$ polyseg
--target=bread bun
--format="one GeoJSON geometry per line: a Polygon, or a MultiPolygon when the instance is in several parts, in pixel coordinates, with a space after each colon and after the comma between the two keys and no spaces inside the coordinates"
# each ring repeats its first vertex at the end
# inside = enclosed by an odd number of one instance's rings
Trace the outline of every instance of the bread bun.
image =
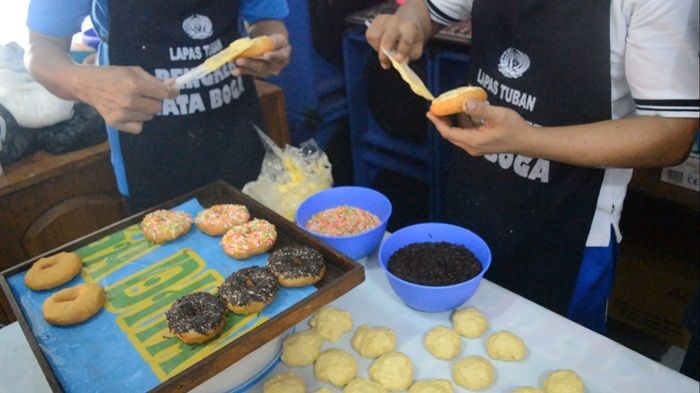
{"type": "Polygon", "coordinates": [[[485,90],[480,87],[472,86],[467,86],[448,91],[442,94],[433,100],[429,112],[436,116],[446,116],[462,112],[462,108],[463,102],[467,99],[473,99],[483,101],[487,100],[487,94],[485,90]]]}
{"type": "Polygon", "coordinates": [[[237,56],[237,58],[244,58],[257,57],[261,56],[265,53],[275,49],[275,41],[271,37],[267,36],[260,36],[253,39],[250,47],[237,56]]]}

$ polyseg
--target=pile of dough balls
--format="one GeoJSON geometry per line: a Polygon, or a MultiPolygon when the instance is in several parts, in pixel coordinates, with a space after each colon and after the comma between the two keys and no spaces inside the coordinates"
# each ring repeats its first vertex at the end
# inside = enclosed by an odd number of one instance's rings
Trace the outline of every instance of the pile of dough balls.
{"type": "MultiPolygon", "coordinates": [[[[289,367],[300,367],[313,365],[314,375],[317,380],[343,389],[343,393],[381,393],[403,391],[410,393],[454,393],[453,383],[465,389],[474,391],[488,388],[495,382],[497,373],[492,361],[482,356],[471,355],[456,359],[462,352],[462,337],[473,339],[482,337],[489,328],[489,321],[478,309],[471,307],[456,310],[452,315],[452,327],[437,326],[428,331],[423,338],[424,348],[438,360],[452,361],[451,370],[452,381],[444,379],[429,379],[414,381],[414,367],[407,355],[397,351],[397,335],[391,328],[361,325],[355,331],[351,339],[351,346],[360,357],[375,359],[367,371],[368,378],[359,376],[358,363],[354,356],[343,349],[331,348],[321,351],[323,341],[335,342],[346,333],[354,329],[350,312],[327,306],[313,315],[308,322],[311,329],[293,334],[284,341],[281,359],[289,367]]],[[[527,357],[528,349],[523,340],[510,331],[503,330],[492,333],[484,341],[486,352],[491,359],[498,361],[522,361],[527,357]]],[[[584,393],[585,387],[580,377],[573,370],[557,370],[544,377],[542,388],[527,386],[517,387],[510,393],[584,393]]],[[[305,387],[302,379],[290,372],[272,377],[264,383],[263,393],[283,392],[287,393],[304,392],[305,387]]],[[[323,387],[315,393],[331,393],[330,389],[323,387]]]]}

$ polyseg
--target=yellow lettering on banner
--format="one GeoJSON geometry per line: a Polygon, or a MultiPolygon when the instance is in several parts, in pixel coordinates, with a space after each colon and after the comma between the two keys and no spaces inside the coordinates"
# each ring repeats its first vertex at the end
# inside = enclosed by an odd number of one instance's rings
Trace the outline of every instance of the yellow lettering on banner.
{"type": "Polygon", "coordinates": [[[82,276],[86,282],[97,282],[123,266],[130,263],[140,257],[160,246],[152,243],[143,237],[143,233],[139,225],[137,224],[118,232],[112,234],[98,241],[92,243],[78,250],[83,262],[82,276]]]}
{"type": "Polygon", "coordinates": [[[177,338],[171,337],[164,314],[176,299],[193,292],[215,292],[224,279],[216,270],[206,268],[206,262],[191,249],[185,248],[115,283],[108,288],[108,298],[105,307],[108,311],[117,314],[116,323],[159,379],[163,381],[184,370],[269,318],[258,318],[257,314],[243,316],[228,313],[224,329],[219,337],[205,345],[189,345],[181,343],[177,338]]]}

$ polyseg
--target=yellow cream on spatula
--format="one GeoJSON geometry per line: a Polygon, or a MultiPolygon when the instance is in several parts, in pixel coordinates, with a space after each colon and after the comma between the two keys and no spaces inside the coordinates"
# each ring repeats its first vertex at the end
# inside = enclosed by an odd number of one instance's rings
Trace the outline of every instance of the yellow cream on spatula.
{"type": "Polygon", "coordinates": [[[382,48],[383,53],[389,58],[393,66],[399,73],[402,78],[409,86],[413,92],[429,101],[433,101],[435,98],[425,85],[418,75],[408,66],[407,62],[400,63],[394,58],[395,52],[394,50],[388,51],[386,49],[382,48]]]}
{"type": "Polygon", "coordinates": [[[234,41],[227,47],[209,58],[201,64],[185,73],[176,79],[177,88],[181,88],[188,83],[203,77],[219,68],[228,62],[236,58],[251,47],[254,44],[255,40],[248,37],[244,37],[234,41]]]}

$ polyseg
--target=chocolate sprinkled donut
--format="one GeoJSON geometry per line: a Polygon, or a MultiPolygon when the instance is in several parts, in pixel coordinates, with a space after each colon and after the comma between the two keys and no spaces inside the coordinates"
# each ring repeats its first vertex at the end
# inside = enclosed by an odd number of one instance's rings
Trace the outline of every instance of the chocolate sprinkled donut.
{"type": "Polygon", "coordinates": [[[226,309],[225,302],[220,296],[204,292],[195,292],[177,299],[165,314],[170,332],[174,334],[184,342],[189,343],[201,343],[215,336],[224,326],[226,309]]]}
{"type": "Polygon", "coordinates": [[[226,306],[233,312],[239,314],[249,314],[258,312],[273,301],[279,289],[276,277],[268,267],[253,266],[238,270],[226,279],[219,289],[219,294],[226,302],[226,306]]]}
{"type": "Polygon", "coordinates": [[[306,246],[287,246],[274,251],[269,258],[267,264],[271,271],[275,274],[280,285],[287,287],[295,287],[307,285],[315,283],[322,279],[326,271],[326,267],[321,254],[316,250],[306,246]]]}

